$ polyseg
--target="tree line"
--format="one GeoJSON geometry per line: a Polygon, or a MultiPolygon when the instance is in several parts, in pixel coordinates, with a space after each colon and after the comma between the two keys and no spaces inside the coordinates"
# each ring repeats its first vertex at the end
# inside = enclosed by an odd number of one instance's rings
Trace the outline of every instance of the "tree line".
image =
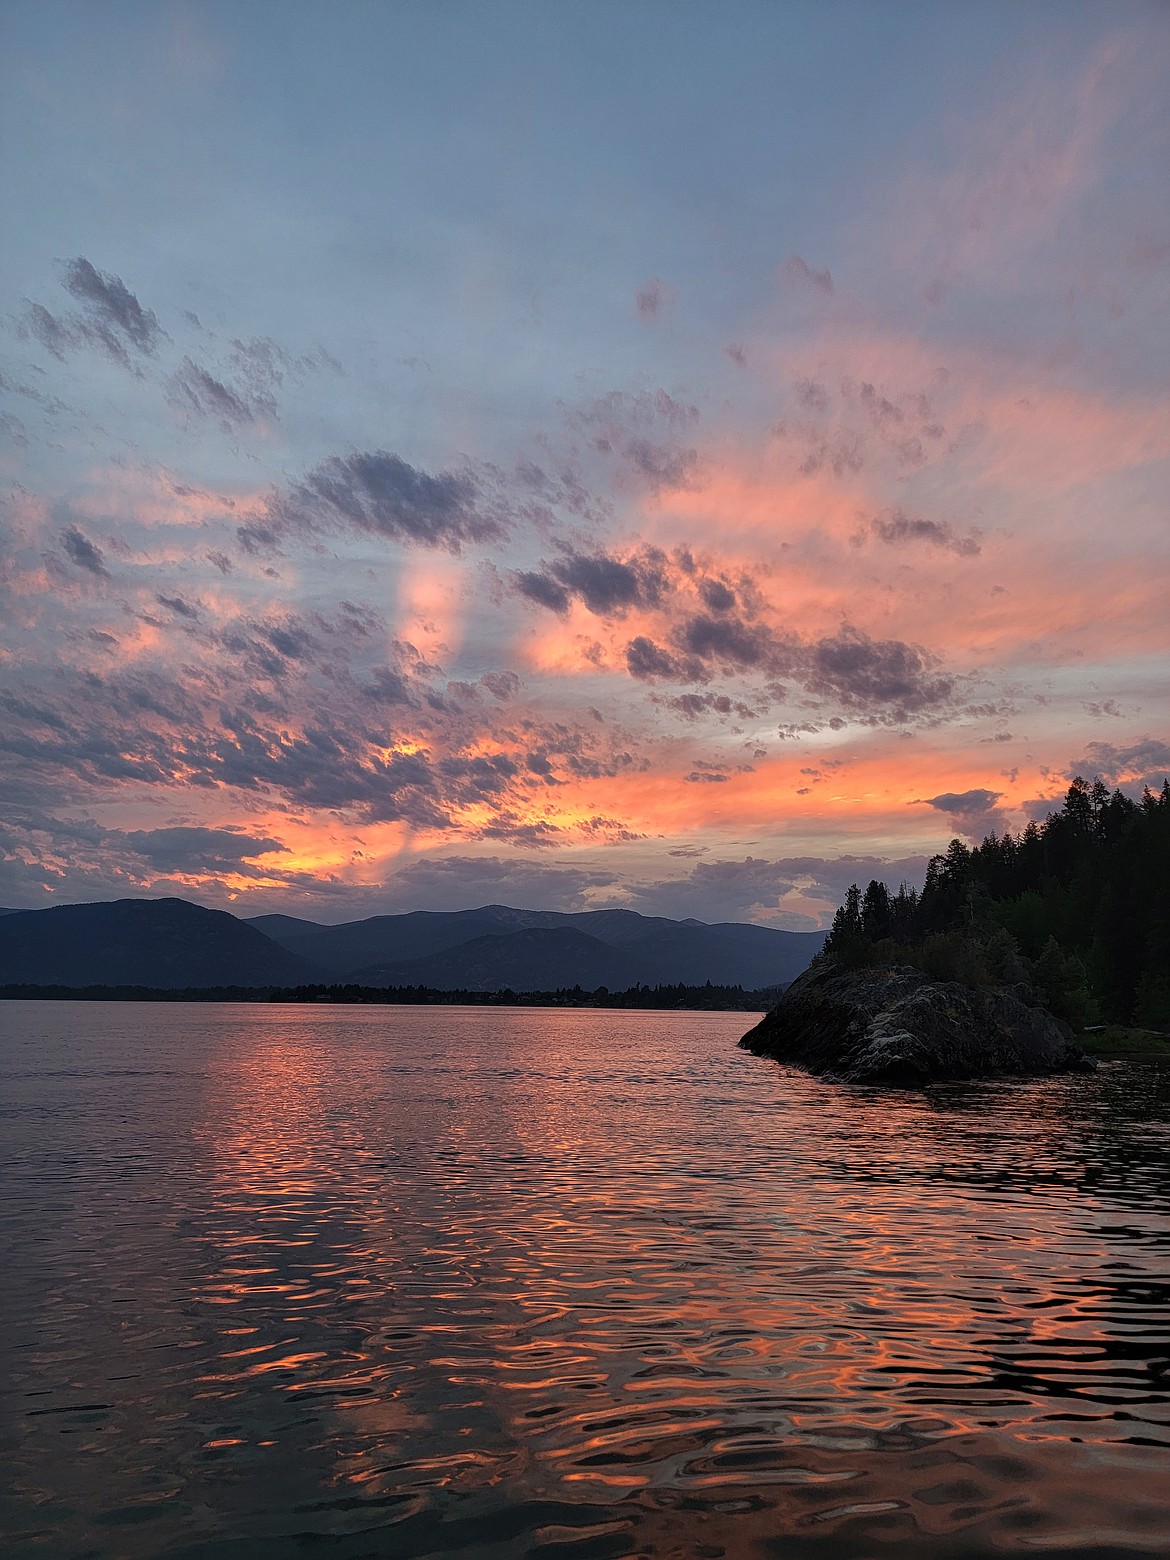
{"type": "Polygon", "coordinates": [[[1060,810],[1017,834],[992,832],[974,848],[955,838],[944,853],[931,858],[921,893],[902,885],[895,895],[876,879],[863,892],[854,884],[835,916],[823,953],[849,968],[867,964],[914,964],[935,977],[977,986],[1027,982],[1035,987],[1050,1009],[1077,1027],[1099,1021],[1170,1028],[1170,781],[1136,801],[1096,780],[1091,785],[1079,776],[1071,783],[1060,810]]]}
{"type": "Polygon", "coordinates": [[[714,985],[709,980],[703,985],[640,985],[613,993],[605,985],[589,991],[577,986],[549,991],[498,991],[442,990],[421,986],[376,987],[354,984],[312,984],[289,988],[224,986],[173,989],[118,985],[76,987],[19,983],[0,985],[0,1000],[39,999],[103,1001],[307,1003],[351,1005],[400,1005],[578,1007],[620,1009],[762,1012],[775,1004],[785,984],[749,991],[738,985],[714,985]]]}

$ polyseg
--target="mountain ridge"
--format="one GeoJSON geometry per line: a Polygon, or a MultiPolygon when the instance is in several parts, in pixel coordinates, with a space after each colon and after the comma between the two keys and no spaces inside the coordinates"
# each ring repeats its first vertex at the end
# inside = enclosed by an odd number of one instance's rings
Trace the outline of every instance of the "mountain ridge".
{"type": "Polygon", "coordinates": [[[127,899],[78,905],[61,905],[0,917],[0,982],[17,981],[46,985],[139,984],[170,988],[222,985],[259,986],[291,983],[315,978],[314,967],[228,912],[208,909],[177,897],[155,899],[127,899]]]}
{"type": "MultiPolygon", "coordinates": [[[[274,917],[256,917],[252,922],[289,950],[339,975],[367,975],[371,971],[431,957],[486,936],[507,936],[533,929],[580,931],[628,954],[637,954],[640,972],[634,983],[661,984],[713,981],[754,989],[788,982],[805,968],[824,940],[823,932],[804,933],[735,922],[708,923],[646,915],[621,907],[579,912],[537,911],[495,904],[458,911],[417,911],[378,916],[304,932],[301,928],[282,930],[274,917]]],[[[534,969],[534,989],[548,989],[534,969]]]]}
{"type": "Polygon", "coordinates": [[[711,924],[647,916],[623,908],[578,912],[539,911],[494,904],[456,912],[416,911],[329,926],[279,914],[244,919],[176,897],[118,900],[23,911],[0,916],[0,981],[46,986],[135,985],[174,989],[220,986],[291,986],[333,980],[483,991],[585,989],[705,983],[758,989],[786,984],[805,968],[823,941],[823,933],[794,933],[733,922],[711,924]]]}

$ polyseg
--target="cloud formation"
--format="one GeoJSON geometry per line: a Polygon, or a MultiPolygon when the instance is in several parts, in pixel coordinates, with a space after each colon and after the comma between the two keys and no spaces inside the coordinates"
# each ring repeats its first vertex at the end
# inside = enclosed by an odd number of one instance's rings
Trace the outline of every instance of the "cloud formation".
{"type": "Polygon", "coordinates": [[[918,798],[917,802],[930,807],[946,815],[950,826],[957,829],[976,843],[994,832],[1001,832],[1007,827],[1008,821],[1004,813],[996,808],[1004,793],[983,788],[972,788],[963,792],[945,792],[930,798],[918,798]]]}
{"type": "Polygon", "coordinates": [[[647,549],[623,559],[605,553],[583,554],[567,549],[564,557],[545,564],[537,571],[520,571],[514,576],[517,590],[530,600],[559,613],[566,612],[574,596],[592,612],[601,617],[622,617],[633,607],[656,607],[668,588],[665,555],[655,549],[647,549]]]}
{"type": "Polygon", "coordinates": [[[1090,742],[1080,757],[1069,762],[1068,773],[1091,777],[1098,777],[1113,785],[1125,782],[1141,782],[1156,787],[1170,771],[1170,742],[1159,738],[1144,737],[1129,745],[1097,741],[1090,742]]]}
{"type": "MultiPolygon", "coordinates": [[[[1165,508],[1170,442],[1163,234],[1152,216],[1168,159],[1163,28],[1103,18],[1044,33],[1008,24],[988,74],[959,7],[925,38],[917,71],[871,33],[854,65],[897,82],[898,124],[875,117],[873,139],[840,140],[841,83],[796,101],[750,70],[709,17],[684,22],[718,46],[677,52],[729,106],[695,139],[644,136],[672,112],[658,40],[634,27],[612,63],[604,117],[636,156],[598,162],[597,103],[569,83],[553,107],[532,98],[525,179],[474,92],[450,114],[391,93],[354,101],[386,122],[359,174],[338,125],[322,123],[308,162],[273,142],[264,159],[201,159],[192,201],[175,201],[168,169],[187,167],[202,113],[215,146],[253,145],[274,121],[263,71],[241,93],[206,82],[177,118],[88,115],[104,54],[79,51],[9,73],[21,123],[46,124],[35,86],[53,74],[60,135],[8,169],[20,318],[0,321],[13,362],[0,378],[0,425],[13,439],[0,488],[0,756],[7,902],[177,889],[241,908],[382,905],[497,899],[658,904],[665,913],[826,921],[849,881],[944,848],[950,833],[1017,827],[1078,769],[1136,793],[1170,769],[1165,508]],[[760,218],[776,189],[776,145],[831,146],[811,184],[785,174],[784,232],[760,218]],[[46,259],[36,232],[78,233],[65,264],[46,259]],[[222,241],[248,209],[247,254],[222,241]],[[119,201],[92,201],[114,166],[119,201]],[[942,121],[930,81],[954,83],[942,121]]],[[[402,19],[420,62],[470,47],[504,92],[564,58],[563,17],[516,51],[421,6],[402,19]]],[[[294,9],[266,59],[308,69],[318,44],[294,9]]],[[[108,43],[148,79],[144,35],[113,21],[108,43]]],[[[749,47],[782,46],[783,19],[760,7],[749,47]]]]}
{"type": "Polygon", "coordinates": [[[142,353],[153,353],[164,333],[153,310],[145,308],[119,277],[99,271],[85,257],[78,257],[64,264],[64,284],[67,291],[84,306],[92,328],[142,353]]]}
{"type": "Polygon", "coordinates": [[[101,578],[109,578],[109,572],[105,564],[103,551],[93,542],[75,525],[70,525],[62,534],[61,543],[66,556],[78,567],[101,578]]]}
{"type": "Polygon", "coordinates": [[[62,285],[82,306],[81,312],[55,314],[39,302],[28,303],[22,322],[23,331],[44,346],[54,357],[63,360],[67,354],[83,347],[93,348],[127,369],[137,371],[134,359],[152,356],[165,335],[154,311],[144,307],[118,276],[99,271],[87,258],[79,256],[64,263],[62,285]]]}
{"type": "Polygon", "coordinates": [[[184,357],[180,366],[170,377],[167,393],[172,405],[182,413],[214,420],[230,432],[255,421],[259,410],[272,411],[271,405],[259,407],[242,394],[215,377],[189,357],[184,357]]]}
{"type": "Polygon", "coordinates": [[[782,269],[784,277],[789,281],[807,285],[828,295],[832,295],[834,289],[832,276],[827,268],[813,268],[801,256],[794,254],[785,261],[782,269]]]}
{"type": "MultiPolygon", "coordinates": [[[[895,545],[918,541],[968,557],[978,556],[982,548],[977,533],[959,534],[950,523],[907,515],[902,509],[894,509],[873,518],[869,524],[869,533],[885,544],[895,545]]],[[[862,531],[855,539],[859,543],[865,538],[862,531]]]]}
{"type": "Polygon", "coordinates": [[[653,321],[657,319],[669,295],[669,289],[662,279],[655,276],[635,292],[635,304],[638,315],[645,321],[653,321]]]}
{"type": "Polygon", "coordinates": [[[973,813],[982,813],[987,811],[999,800],[1002,793],[980,788],[974,788],[961,793],[943,793],[934,797],[921,799],[924,803],[945,813],[961,816],[973,813]]]}
{"type": "Polygon", "coordinates": [[[751,856],[700,861],[683,877],[663,878],[635,889],[630,900],[631,907],[647,913],[680,917],[690,914],[709,922],[750,920],[812,930],[824,917],[810,913],[814,906],[840,904],[851,882],[863,884],[876,877],[894,891],[904,882],[918,888],[924,879],[927,857],[919,855],[893,859],[847,854],[838,857],[804,856],[773,858],[751,856]]]}
{"type": "Polygon", "coordinates": [[[163,873],[201,874],[236,869],[260,856],[286,853],[287,849],[280,841],[269,836],[248,834],[238,829],[210,828],[199,826],[172,826],[168,827],[107,834],[107,843],[121,845],[163,873]]]}
{"type": "Polygon", "coordinates": [[[343,529],[458,554],[465,544],[500,540],[507,530],[501,517],[480,508],[481,487],[470,473],[442,473],[435,477],[414,467],[395,454],[382,450],[331,457],[316,467],[286,493],[272,501],[272,520],[286,528],[329,531],[343,529]]]}

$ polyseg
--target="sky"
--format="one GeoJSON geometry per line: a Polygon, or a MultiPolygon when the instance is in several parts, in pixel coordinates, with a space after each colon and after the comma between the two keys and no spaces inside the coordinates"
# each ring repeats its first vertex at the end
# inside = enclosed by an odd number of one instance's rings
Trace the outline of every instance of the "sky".
{"type": "Polygon", "coordinates": [[[136,4],[8,0],[0,14],[0,210],[0,905],[18,907],[173,893],[242,915],[279,911],[331,923],[387,911],[507,904],[565,910],[605,907],[805,929],[826,925],[850,881],[914,882],[947,842],[1044,819],[1077,772],[1137,794],[1170,772],[1170,92],[1170,10],[1160,3],[803,3],[449,0],[136,4]]]}

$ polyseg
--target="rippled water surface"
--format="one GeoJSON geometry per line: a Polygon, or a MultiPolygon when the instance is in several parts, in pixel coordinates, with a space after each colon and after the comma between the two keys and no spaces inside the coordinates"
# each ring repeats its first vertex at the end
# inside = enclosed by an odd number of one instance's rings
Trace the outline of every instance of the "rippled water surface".
{"type": "Polygon", "coordinates": [[[0,1008],[4,1143],[4,1529],[7,1552],[80,1557],[486,1556],[753,1555],[825,1560],[1011,1554],[1108,1557],[1170,1553],[1170,1073],[1154,1064],[1111,1063],[1089,1078],[940,1087],[925,1096],[831,1087],[735,1049],[747,1016],[522,1010],[4,1003],[0,1008]]]}

